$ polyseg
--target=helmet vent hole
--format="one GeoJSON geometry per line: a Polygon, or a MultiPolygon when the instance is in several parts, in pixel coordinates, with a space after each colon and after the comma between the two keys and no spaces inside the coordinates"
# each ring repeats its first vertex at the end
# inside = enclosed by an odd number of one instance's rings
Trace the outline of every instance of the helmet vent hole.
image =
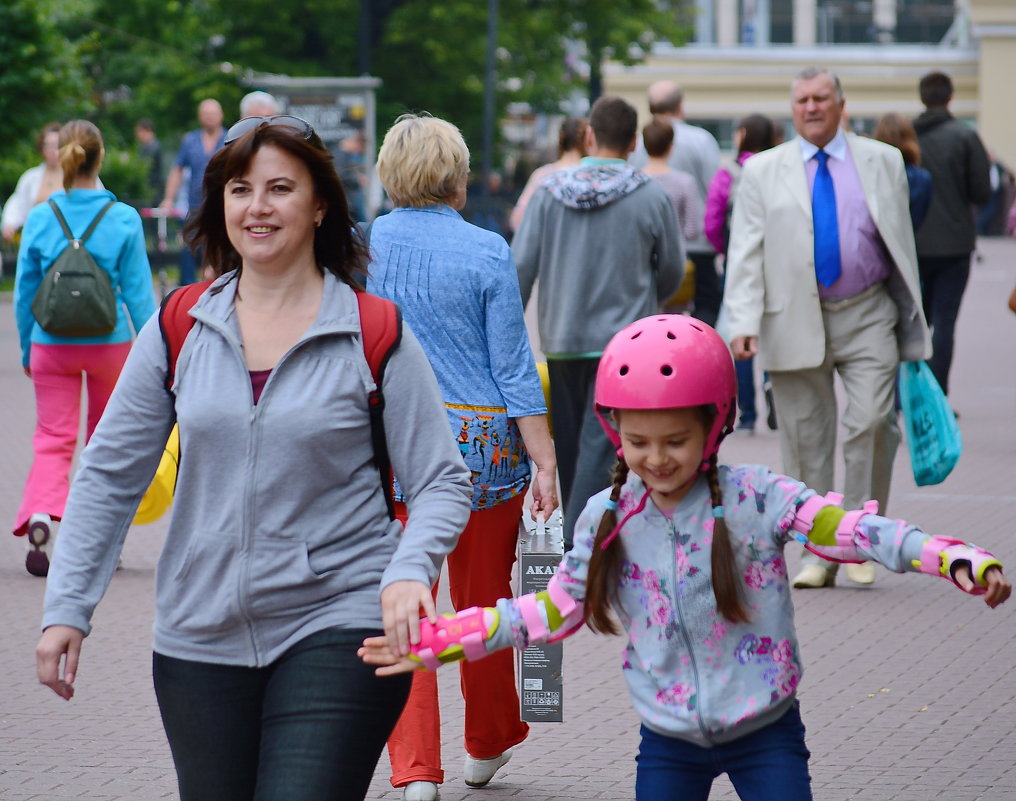
{"type": "Polygon", "coordinates": [[[660,369],[661,374],[665,376],[669,376],[673,374],[673,368],[668,364],[663,364],[660,369]]]}
{"type": "Polygon", "coordinates": [[[677,338],[676,337],[672,332],[668,331],[667,334],[667,338],[671,340],[675,340],[677,338]]]}
{"type": "Polygon", "coordinates": [[[622,365],[619,370],[619,374],[622,376],[626,376],[629,371],[629,369],[628,365],[622,365]]]}
{"type": "Polygon", "coordinates": [[[631,337],[632,340],[637,339],[642,333],[641,329],[640,331],[635,332],[631,337]]]}

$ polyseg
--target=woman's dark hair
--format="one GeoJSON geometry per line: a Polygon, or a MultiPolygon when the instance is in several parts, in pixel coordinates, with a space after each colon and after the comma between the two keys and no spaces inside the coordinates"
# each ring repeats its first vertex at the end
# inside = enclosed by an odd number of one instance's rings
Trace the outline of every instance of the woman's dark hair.
{"type": "Polygon", "coordinates": [[[892,145],[901,151],[905,164],[910,165],[920,165],[921,159],[920,145],[913,125],[908,119],[897,113],[889,113],[880,118],[873,132],[873,139],[892,145]]]}
{"type": "MultiPolygon", "coordinates": [[[[584,605],[585,623],[596,633],[619,634],[611,609],[617,599],[623,550],[618,536],[604,549],[601,544],[614,530],[617,524],[616,511],[608,509],[603,514],[595,536],[588,568],[584,605]]],[[[744,598],[744,586],[737,573],[737,563],[729,530],[724,516],[715,516],[711,550],[711,580],[717,609],[726,620],[733,623],[750,621],[744,598]]],[[[715,455],[706,473],[712,508],[724,508],[715,455]]],[[[629,467],[622,457],[614,469],[610,499],[616,503],[629,473],[629,467]]],[[[709,430],[717,413],[714,406],[696,407],[705,430],[709,430]]]]}
{"type": "Polygon", "coordinates": [[[559,131],[558,144],[558,159],[567,151],[577,150],[581,155],[585,156],[585,133],[588,127],[586,119],[581,117],[567,117],[561,124],[559,131]]]}
{"type": "Polygon", "coordinates": [[[227,182],[247,173],[257,151],[264,146],[276,147],[304,163],[313,181],[315,193],[326,207],[321,225],[314,230],[314,256],[319,268],[330,272],[343,282],[355,288],[361,288],[356,276],[364,274],[369,260],[369,250],[350,217],[348,204],[331,155],[314,133],[309,140],[300,130],[284,125],[263,123],[218,151],[210,160],[203,176],[203,200],[199,209],[184,228],[185,237],[193,248],[203,248],[205,261],[219,275],[234,269],[239,272],[242,268],[242,259],[229,239],[224,218],[224,193],[227,182]]]}
{"type": "Polygon", "coordinates": [[[745,132],[739,147],[739,153],[758,153],[776,146],[776,131],[774,123],[768,117],[758,114],[752,114],[739,121],[736,128],[745,132]]]}
{"type": "Polygon", "coordinates": [[[674,142],[674,128],[668,121],[655,117],[642,129],[643,143],[649,157],[658,158],[665,156],[674,142]]]}

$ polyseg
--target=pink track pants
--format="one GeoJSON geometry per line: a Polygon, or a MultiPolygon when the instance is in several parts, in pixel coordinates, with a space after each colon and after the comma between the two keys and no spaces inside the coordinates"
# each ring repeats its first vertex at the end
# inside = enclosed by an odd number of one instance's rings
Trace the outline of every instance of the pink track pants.
{"type": "Polygon", "coordinates": [[[26,533],[29,517],[36,513],[45,513],[56,519],[62,518],[69,490],[70,476],[80,425],[83,380],[85,385],[87,414],[86,441],[92,434],[111,394],[131,347],[131,342],[109,344],[77,345],[32,344],[30,358],[31,376],[35,392],[37,420],[33,438],[34,455],[15,523],[14,534],[20,536],[26,533]]]}

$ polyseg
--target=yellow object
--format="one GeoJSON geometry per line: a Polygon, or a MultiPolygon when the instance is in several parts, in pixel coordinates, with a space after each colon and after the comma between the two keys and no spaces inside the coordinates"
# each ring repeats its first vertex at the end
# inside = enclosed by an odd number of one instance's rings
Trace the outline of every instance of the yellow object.
{"type": "Polygon", "coordinates": [[[694,300],[695,290],[695,265],[691,260],[687,260],[682,281],[676,292],[664,305],[664,307],[683,306],[690,304],[694,300]]]}
{"type": "Polygon", "coordinates": [[[536,365],[541,382],[544,397],[548,412],[547,416],[548,426],[550,430],[550,435],[553,439],[553,431],[550,412],[551,408],[551,398],[548,365],[544,362],[538,362],[536,365]]]}
{"type": "Polygon", "coordinates": [[[132,522],[137,525],[147,524],[158,520],[172,504],[176,483],[179,452],[179,437],[178,426],[174,426],[169,437],[153,481],[143,497],[132,522]]]}

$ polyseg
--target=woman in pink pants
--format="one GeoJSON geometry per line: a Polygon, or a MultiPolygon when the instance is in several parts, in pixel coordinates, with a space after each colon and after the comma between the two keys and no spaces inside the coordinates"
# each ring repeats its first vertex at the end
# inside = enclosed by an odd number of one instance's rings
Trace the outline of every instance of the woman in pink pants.
{"type": "Polygon", "coordinates": [[[103,411],[130,348],[131,328],[139,329],[155,310],[152,282],[139,213],[98,186],[98,175],[105,153],[101,133],[91,122],[75,119],[60,130],[60,157],[64,189],[30,211],[24,227],[18,257],[14,302],[25,374],[32,379],[35,391],[37,422],[33,440],[34,457],[14,526],[15,536],[27,536],[29,552],[25,562],[29,574],[46,577],[54,522],[62,517],[69,487],[69,479],[80,426],[83,381],[87,400],[86,437],[90,436],[103,411]],[[44,331],[31,311],[32,302],[47,272],[69,243],[56,211],[60,212],[74,238],[81,238],[95,218],[100,221],[84,244],[98,266],[107,273],[117,298],[116,323],[110,333],[70,337],[44,331]]]}

